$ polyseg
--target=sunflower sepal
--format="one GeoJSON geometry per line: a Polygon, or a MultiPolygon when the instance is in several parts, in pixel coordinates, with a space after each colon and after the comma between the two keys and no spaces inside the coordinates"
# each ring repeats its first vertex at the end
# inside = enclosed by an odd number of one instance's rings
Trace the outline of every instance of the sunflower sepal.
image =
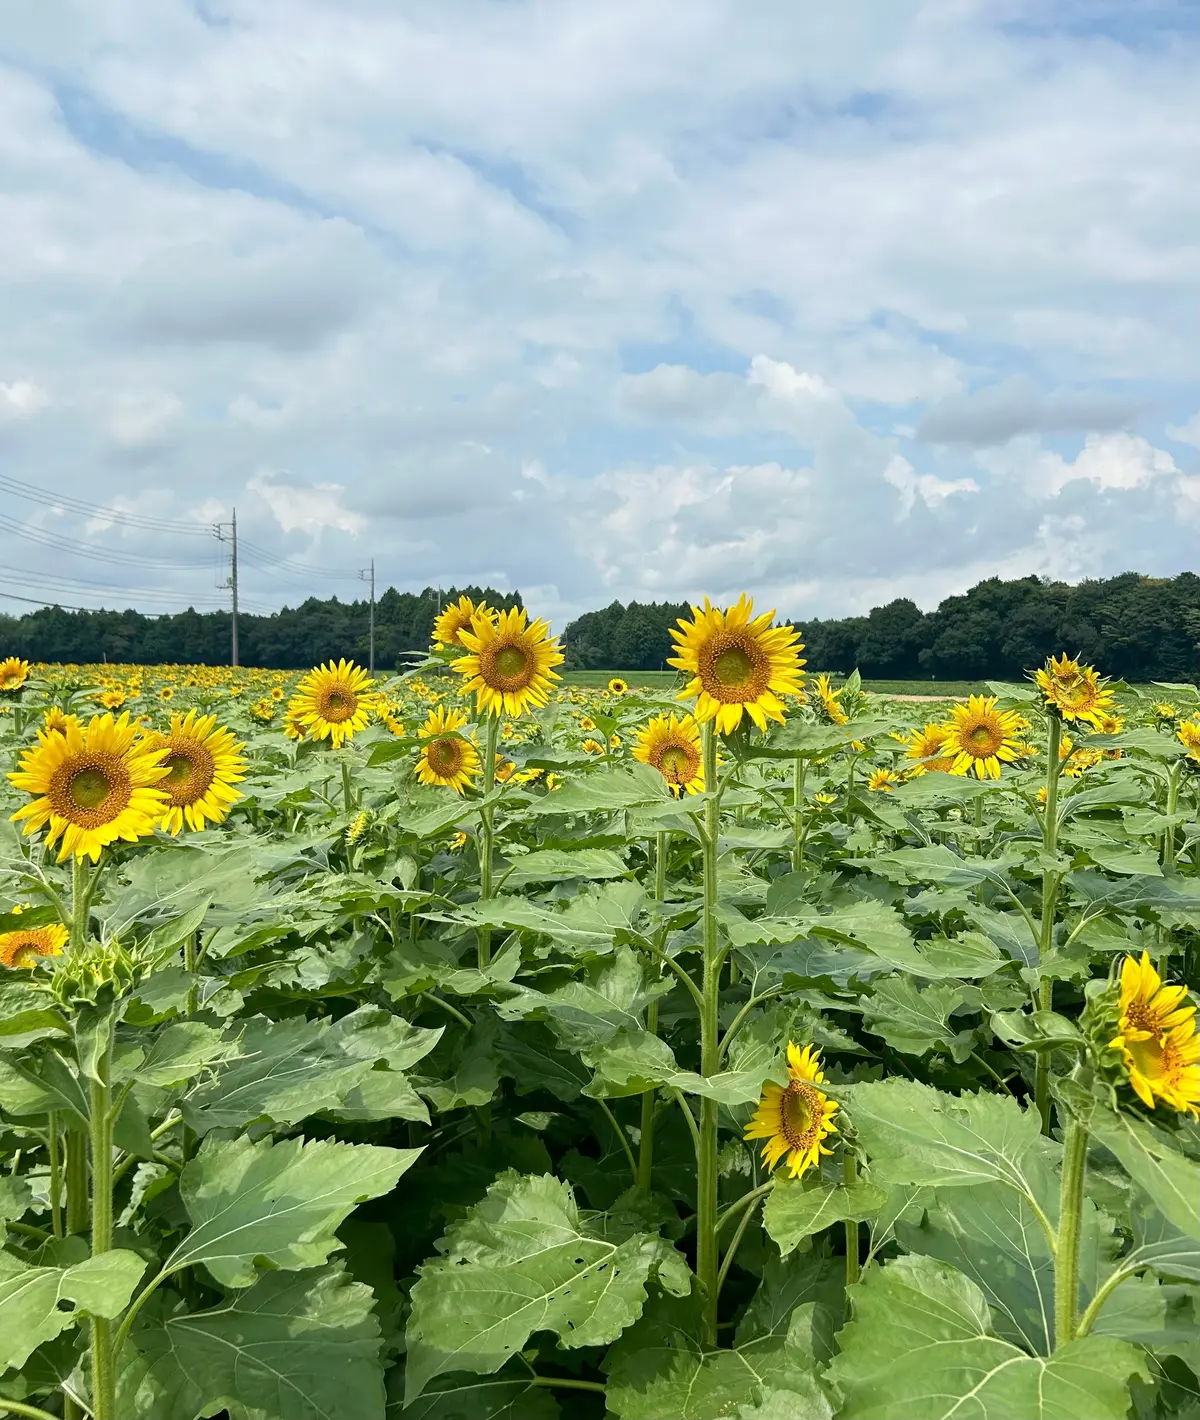
{"type": "Polygon", "coordinates": [[[114,939],[106,942],[91,941],[81,950],[70,952],[56,969],[50,983],[52,997],[69,1013],[109,1008],[131,995],[148,971],[149,965],[140,955],[126,948],[114,939]]]}

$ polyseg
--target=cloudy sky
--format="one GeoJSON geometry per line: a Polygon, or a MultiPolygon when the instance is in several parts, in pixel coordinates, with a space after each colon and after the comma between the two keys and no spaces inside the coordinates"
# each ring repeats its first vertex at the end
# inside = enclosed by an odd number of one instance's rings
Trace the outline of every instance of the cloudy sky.
{"type": "Polygon", "coordinates": [[[854,0],[837,6],[762,0],[275,0],[3,0],[0,33],[0,517],[6,534],[0,609],[17,612],[38,601],[164,609],[223,604],[214,524],[236,509],[243,540],[243,601],[255,610],[363,588],[356,575],[374,557],[381,586],[513,585],[556,622],[612,599],[729,598],[744,589],[793,616],[850,614],[904,594],[926,607],[988,575],[1172,574],[1200,563],[1200,19],[1195,0],[854,0]]]}

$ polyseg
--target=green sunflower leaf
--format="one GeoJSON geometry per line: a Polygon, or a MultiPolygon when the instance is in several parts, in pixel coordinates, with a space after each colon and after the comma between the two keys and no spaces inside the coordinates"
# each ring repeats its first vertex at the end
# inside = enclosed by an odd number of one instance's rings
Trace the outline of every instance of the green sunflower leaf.
{"type": "Polygon", "coordinates": [[[231,1420],[383,1420],[385,1403],[379,1325],[373,1313],[371,1289],[352,1281],[338,1266],[313,1271],[268,1273],[250,1289],[209,1310],[169,1315],[134,1331],[130,1344],[135,1353],[123,1368],[118,1396],[118,1413],[146,1420],[192,1420],[227,1412],[231,1420]]]}
{"type": "Polygon", "coordinates": [[[950,1023],[949,1016],[967,1000],[966,990],[947,984],[932,984],[920,989],[906,976],[894,976],[877,980],[873,985],[871,994],[864,1002],[864,1026],[871,1033],[881,1036],[895,1049],[905,1054],[924,1056],[934,1049],[945,1048],[958,1064],[966,1059],[972,1048],[975,1033],[970,1029],[955,1030],[950,1023]]]}
{"type": "Polygon", "coordinates": [[[785,1256],[792,1251],[805,1239],[840,1221],[862,1222],[875,1216],[887,1201],[887,1191],[865,1180],[859,1180],[849,1185],[820,1179],[792,1180],[778,1174],[764,1206],[763,1226],[785,1256]]]}
{"type": "Polygon", "coordinates": [[[146,1269],[145,1260],[131,1251],[114,1250],[66,1268],[29,1266],[8,1253],[0,1253],[0,1371],[23,1366],[32,1352],[87,1314],[110,1318],[117,1316],[125,1306],[146,1269]]]}
{"type": "Polygon", "coordinates": [[[900,1415],[946,1420],[966,1414],[989,1420],[1124,1420],[1130,1405],[1129,1382],[1135,1377],[1148,1378],[1141,1352],[1131,1344],[1093,1335],[1067,1343],[1048,1358],[1031,1356],[993,1332],[987,1301],[978,1287],[961,1273],[928,1257],[905,1256],[869,1270],[853,1290],[854,1320],[845,1328],[828,1374],[843,1396],[838,1420],[894,1420],[900,1415]]]}
{"type": "Polygon", "coordinates": [[[674,1250],[655,1234],[637,1233],[619,1238],[609,1237],[580,1216],[570,1186],[548,1175],[531,1177],[507,1171],[441,1242],[441,1255],[425,1263],[412,1290],[407,1339],[406,1404],[418,1398],[433,1378],[451,1372],[493,1373],[520,1350],[535,1331],[551,1331],[567,1349],[613,1342],[642,1313],[648,1279],[674,1260],[674,1250]]]}
{"type": "Polygon", "coordinates": [[[234,1140],[208,1139],[180,1176],[179,1191],[193,1228],[163,1264],[167,1274],[201,1263],[225,1287],[248,1287],[257,1280],[259,1265],[293,1270],[318,1266],[340,1245],[335,1231],[358,1203],[389,1192],[422,1151],[320,1141],[305,1143],[298,1139],[256,1143],[245,1137],[234,1140]]]}

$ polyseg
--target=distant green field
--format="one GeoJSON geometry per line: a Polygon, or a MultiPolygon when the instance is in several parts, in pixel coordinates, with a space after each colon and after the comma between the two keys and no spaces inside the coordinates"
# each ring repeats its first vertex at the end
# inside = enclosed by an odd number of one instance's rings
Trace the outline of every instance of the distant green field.
{"type": "MultiPolygon", "coordinates": [[[[983,682],[914,680],[864,680],[864,690],[885,695],[962,696],[987,693],[983,682]]],[[[571,671],[564,673],[563,680],[570,685],[592,688],[604,688],[614,676],[623,679],[633,688],[665,690],[676,684],[679,677],[675,671],[598,671],[571,671]]],[[[836,686],[846,678],[835,674],[832,679],[836,686]]]]}

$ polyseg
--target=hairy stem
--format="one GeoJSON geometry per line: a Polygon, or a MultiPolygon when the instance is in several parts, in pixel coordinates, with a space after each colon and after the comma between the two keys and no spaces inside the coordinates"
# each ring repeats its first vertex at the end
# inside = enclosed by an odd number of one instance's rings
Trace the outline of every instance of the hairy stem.
{"type": "Polygon", "coordinates": [[[1055,1349],[1064,1346],[1075,1337],[1078,1304],[1080,1239],[1087,1157],[1088,1131],[1078,1121],[1071,1119],[1067,1126],[1061,1175],[1058,1241],[1055,1259],[1055,1349]]]}
{"type": "MultiPolygon", "coordinates": [[[[500,723],[498,715],[490,714],[487,721],[483,770],[483,793],[485,805],[480,811],[479,860],[480,884],[480,901],[487,901],[493,896],[493,806],[486,802],[494,790],[496,749],[500,723]]],[[[491,962],[491,937],[490,928],[483,926],[478,929],[477,954],[479,970],[485,969],[491,962]]]]}
{"type": "Polygon", "coordinates": [[[801,756],[797,756],[793,763],[792,823],[794,840],[791,855],[791,865],[793,872],[801,869],[804,864],[804,847],[805,831],[803,807],[803,797],[805,778],[806,762],[801,756]]]}
{"type": "MultiPolygon", "coordinates": [[[[719,1072],[720,1060],[718,1019],[721,963],[718,934],[717,846],[719,823],[719,798],[717,789],[716,738],[712,720],[701,726],[704,782],[709,795],[704,808],[703,863],[703,977],[701,1017],[701,1074],[707,1078],[719,1072]]],[[[717,1320],[719,1253],[717,1234],[718,1168],[718,1108],[716,1100],[702,1096],[700,1103],[699,1138],[697,1166],[697,1222],[696,1269],[704,1297],[704,1328],[707,1345],[716,1346],[717,1320]]]]}
{"type": "Polygon", "coordinates": [[[50,1111],[48,1115],[48,1131],[47,1140],[49,1171],[49,1193],[53,1236],[57,1238],[64,1237],[61,1203],[62,1171],[59,1129],[56,1111],[50,1111]]]}
{"type": "MultiPolygon", "coordinates": [[[[92,1256],[97,1257],[113,1248],[113,1103],[109,1080],[111,1049],[111,1038],[108,1047],[98,1064],[98,1077],[89,1081],[91,1127],[92,1179],[92,1256]]],[[[94,1420],[116,1420],[116,1382],[110,1320],[94,1315],[91,1321],[92,1407],[94,1420]]]]}
{"type": "MultiPolygon", "coordinates": [[[[859,1222],[847,1219],[844,1223],[845,1251],[845,1281],[847,1289],[859,1281],[860,1274],[860,1235],[859,1222]]],[[[844,1148],[843,1157],[843,1181],[846,1186],[851,1186],[857,1179],[857,1157],[850,1148],[844,1148]]],[[[850,1306],[849,1293],[847,1293],[847,1314],[850,1306]]]]}
{"type": "MultiPolygon", "coordinates": [[[[1061,743],[1061,722],[1051,709],[1048,713],[1048,730],[1046,784],[1046,800],[1043,825],[1043,847],[1047,856],[1053,856],[1057,851],[1058,811],[1059,755],[1061,743]]],[[[1059,875],[1048,861],[1043,868],[1042,893],[1042,912],[1038,944],[1042,970],[1046,970],[1046,958],[1052,947],[1059,875]]],[[[1039,1052],[1035,1068],[1034,1098],[1041,1120],[1043,1134],[1050,1135],[1050,1099],[1049,1088],[1050,1052],[1039,1052]]],[[[1052,1008],[1053,979],[1047,974],[1040,982],[1034,1009],[1048,1010],[1052,1008]]]]}

